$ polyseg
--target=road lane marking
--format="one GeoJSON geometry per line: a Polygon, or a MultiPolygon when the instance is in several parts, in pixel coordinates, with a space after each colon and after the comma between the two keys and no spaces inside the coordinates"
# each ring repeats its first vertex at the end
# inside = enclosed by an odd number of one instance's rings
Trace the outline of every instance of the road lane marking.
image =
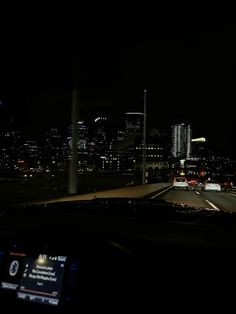
{"type": "Polygon", "coordinates": [[[196,194],[200,195],[200,192],[196,191],[195,190],[196,194]]]}
{"type": "Polygon", "coordinates": [[[166,189],[158,193],[151,197],[151,199],[153,199],[161,194],[165,193],[166,191],[172,188],[172,186],[171,186],[166,189]]]}
{"type": "Polygon", "coordinates": [[[236,197],[236,194],[231,193],[227,193],[229,194],[235,197],[236,197]]]}
{"type": "Polygon", "coordinates": [[[220,209],[212,203],[210,201],[206,200],[205,200],[207,203],[213,207],[213,209],[221,211],[220,210],[220,209]]]}

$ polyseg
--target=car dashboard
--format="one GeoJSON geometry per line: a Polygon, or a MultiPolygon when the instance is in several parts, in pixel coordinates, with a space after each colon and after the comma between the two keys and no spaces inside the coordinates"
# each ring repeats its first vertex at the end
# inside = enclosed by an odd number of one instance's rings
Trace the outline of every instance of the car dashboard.
{"type": "Polygon", "coordinates": [[[230,295],[229,282],[234,282],[236,278],[235,266],[236,262],[235,246],[236,230],[233,217],[222,222],[224,215],[218,219],[218,213],[212,213],[203,220],[201,214],[190,218],[186,215],[165,217],[157,215],[113,215],[95,212],[88,214],[71,212],[67,204],[68,211],[39,210],[32,207],[21,210],[6,211],[0,218],[0,305],[31,312],[39,309],[45,312],[67,312],[74,308],[83,313],[98,310],[109,312],[116,310],[123,310],[124,306],[131,309],[164,304],[166,308],[171,305],[169,299],[181,301],[184,295],[190,300],[199,294],[199,284],[201,288],[201,302],[209,300],[209,295],[222,295],[222,286],[226,287],[223,293],[230,295]]]}

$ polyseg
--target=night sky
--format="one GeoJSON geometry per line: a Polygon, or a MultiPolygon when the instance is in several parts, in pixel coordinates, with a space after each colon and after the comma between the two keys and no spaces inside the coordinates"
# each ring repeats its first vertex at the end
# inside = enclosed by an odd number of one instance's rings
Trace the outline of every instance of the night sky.
{"type": "Polygon", "coordinates": [[[234,153],[235,149],[232,145],[236,134],[234,110],[236,97],[236,22],[231,18],[211,18],[207,16],[202,19],[181,19],[168,17],[146,19],[142,24],[138,18],[134,21],[112,21],[112,17],[105,23],[99,23],[99,20],[88,20],[81,30],[79,26],[68,35],[70,28],[58,27],[43,31],[39,28],[32,38],[19,38],[16,34],[14,38],[19,40],[8,44],[4,42],[0,54],[0,100],[1,125],[5,124],[13,115],[15,125],[28,132],[37,133],[49,126],[57,126],[66,127],[70,120],[70,97],[73,86],[77,85],[80,90],[80,118],[86,120],[103,113],[113,117],[122,117],[122,113],[133,110],[143,111],[143,91],[146,87],[148,91],[147,105],[148,127],[169,131],[171,123],[184,121],[192,123],[194,136],[204,136],[208,138],[212,146],[222,152],[234,153]]]}

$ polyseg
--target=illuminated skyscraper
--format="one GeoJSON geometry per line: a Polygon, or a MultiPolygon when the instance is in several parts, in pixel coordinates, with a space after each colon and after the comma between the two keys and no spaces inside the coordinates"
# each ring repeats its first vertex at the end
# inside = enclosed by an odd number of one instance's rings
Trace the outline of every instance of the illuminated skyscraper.
{"type": "Polygon", "coordinates": [[[58,129],[56,128],[49,128],[46,133],[46,137],[43,141],[42,146],[43,150],[42,159],[43,166],[47,169],[49,169],[55,171],[60,170],[61,172],[64,166],[65,168],[65,162],[66,156],[63,145],[63,140],[58,129]]]}
{"type": "MultiPolygon", "coordinates": [[[[83,171],[87,169],[88,162],[89,146],[89,139],[88,128],[87,124],[83,121],[78,121],[76,123],[78,130],[78,135],[77,150],[78,156],[77,154],[78,160],[78,167],[79,171],[83,171]]],[[[68,143],[68,147],[71,148],[72,146],[72,137],[73,125],[69,126],[69,132],[67,139],[68,143]]],[[[71,156],[70,152],[68,157],[70,160],[71,156]]],[[[71,150],[68,151],[71,152],[71,150]]]]}
{"type": "Polygon", "coordinates": [[[126,130],[127,134],[130,134],[140,132],[138,131],[142,130],[143,124],[143,113],[137,112],[127,112],[125,115],[125,122],[126,130]]]}
{"type": "Polygon", "coordinates": [[[176,124],[171,126],[172,132],[172,155],[173,157],[182,158],[189,158],[191,154],[191,146],[192,130],[190,125],[188,124],[182,123],[180,124],[176,124]]]}
{"type": "Polygon", "coordinates": [[[94,127],[93,125],[94,133],[94,140],[98,151],[104,150],[104,146],[105,148],[107,143],[108,138],[107,137],[108,133],[107,126],[107,118],[103,116],[99,116],[101,117],[97,117],[94,121],[94,127]]]}

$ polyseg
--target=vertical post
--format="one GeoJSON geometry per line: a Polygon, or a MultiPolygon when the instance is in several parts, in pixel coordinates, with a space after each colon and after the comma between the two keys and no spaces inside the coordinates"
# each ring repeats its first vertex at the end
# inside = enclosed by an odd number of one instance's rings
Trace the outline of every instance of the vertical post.
{"type": "Polygon", "coordinates": [[[147,93],[147,89],[144,89],[144,104],[143,125],[143,164],[142,171],[143,169],[142,180],[142,184],[144,185],[146,182],[146,103],[147,93]]]}
{"type": "Polygon", "coordinates": [[[69,183],[68,190],[69,194],[76,194],[77,192],[77,187],[78,181],[77,183],[78,178],[77,177],[78,157],[78,116],[79,96],[79,91],[75,88],[72,92],[72,109],[71,113],[72,131],[71,155],[69,174],[69,183]]]}

